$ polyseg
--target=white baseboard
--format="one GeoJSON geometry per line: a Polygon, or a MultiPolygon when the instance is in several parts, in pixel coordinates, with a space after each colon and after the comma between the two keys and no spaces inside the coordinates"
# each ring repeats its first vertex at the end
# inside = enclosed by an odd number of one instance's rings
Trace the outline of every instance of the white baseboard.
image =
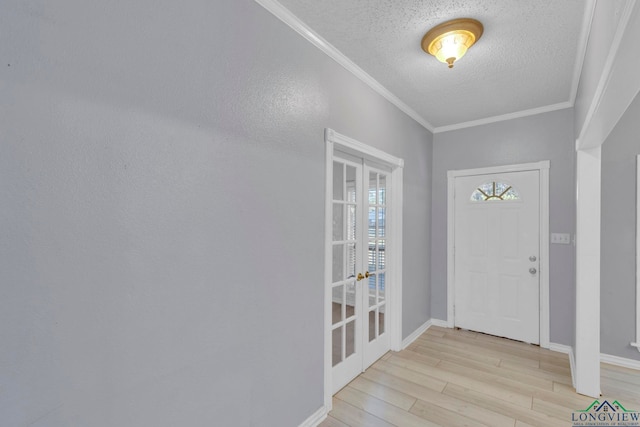
{"type": "Polygon", "coordinates": [[[640,361],[621,357],[612,355],[605,354],[601,353],[601,362],[632,369],[640,370],[640,361]]]}
{"type": "Polygon", "coordinates": [[[319,425],[323,421],[327,418],[328,413],[325,406],[322,406],[314,413],[299,425],[299,427],[315,427],[319,425]]]}
{"type": "Polygon", "coordinates": [[[446,328],[448,328],[448,324],[447,321],[432,318],[419,327],[412,333],[402,341],[402,345],[401,349],[405,349],[407,347],[412,343],[430,327],[435,326],[446,328]]]}
{"type": "Polygon", "coordinates": [[[436,326],[444,328],[449,328],[448,322],[445,320],[437,319],[433,319],[432,317],[431,321],[431,325],[433,326],[436,326]]]}
{"type": "Polygon", "coordinates": [[[572,380],[572,384],[574,388],[576,387],[575,380],[575,358],[573,350],[571,346],[549,342],[549,350],[558,352],[566,354],[569,356],[571,376],[572,380]]]}
{"type": "Polygon", "coordinates": [[[431,326],[432,326],[432,319],[429,319],[429,320],[419,327],[407,337],[402,341],[402,347],[401,347],[403,350],[411,344],[431,326]]]}
{"type": "MultiPolygon", "coordinates": [[[[448,322],[440,319],[430,319],[418,328],[415,331],[402,341],[402,349],[404,349],[412,343],[430,327],[433,326],[448,328],[448,322]]],[[[606,354],[601,354],[601,362],[623,367],[638,370],[640,370],[640,361],[606,354]]],[[[571,346],[555,343],[549,343],[549,350],[567,354],[569,358],[572,382],[574,389],[575,387],[575,358],[573,349],[571,346]]]]}
{"type": "Polygon", "coordinates": [[[573,352],[572,347],[570,346],[551,342],[549,345],[549,350],[566,354],[569,354],[573,352]]]}

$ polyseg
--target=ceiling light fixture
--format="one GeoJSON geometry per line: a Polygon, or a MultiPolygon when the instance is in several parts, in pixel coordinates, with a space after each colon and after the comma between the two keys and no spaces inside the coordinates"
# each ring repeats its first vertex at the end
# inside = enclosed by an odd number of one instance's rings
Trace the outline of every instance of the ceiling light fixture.
{"type": "Polygon", "coordinates": [[[483,34],[483,25],[479,21],[469,18],[462,18],[452,20],[439,24],[427,32],[423,38],[421,44],[424,51],[435,56],[439,61],[448,64],[449,69],[453,67],[455,61],[459,60],[466,52],[483,34]]]}

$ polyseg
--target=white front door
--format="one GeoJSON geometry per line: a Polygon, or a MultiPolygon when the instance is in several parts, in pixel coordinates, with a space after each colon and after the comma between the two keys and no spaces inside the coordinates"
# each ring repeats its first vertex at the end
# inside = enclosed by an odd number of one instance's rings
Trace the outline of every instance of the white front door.
{"type": "Polygon", "coordinates": [[[332,357],[332,393],[336,392],[389,350],[389,335],[387,331],[387,260],[388,235],[387,222],[390,181],[389,171],[375,167],[364,160],[345,154],[336,153],[333,163],[332,224],[331,325],[332,357]]]}
{"type": "Polygon", "coordinates": [[[539,170],[455,177],[455,252],[454,312],[455,326],[535,344],[540,342],[540,316],[539,245],[540,185],[539,170]]]}

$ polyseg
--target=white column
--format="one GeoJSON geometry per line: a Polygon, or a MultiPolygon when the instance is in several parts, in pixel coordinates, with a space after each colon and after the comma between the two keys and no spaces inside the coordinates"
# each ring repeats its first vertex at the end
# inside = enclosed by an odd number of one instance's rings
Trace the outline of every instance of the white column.
{"type": "Polygon", "coordinates": [[[601,206],[601,147],[577,151],[577,212],[576,235],[576,302],[575,383],[577,392],[592,397],[600,397],[600,228],[601,206]]]}

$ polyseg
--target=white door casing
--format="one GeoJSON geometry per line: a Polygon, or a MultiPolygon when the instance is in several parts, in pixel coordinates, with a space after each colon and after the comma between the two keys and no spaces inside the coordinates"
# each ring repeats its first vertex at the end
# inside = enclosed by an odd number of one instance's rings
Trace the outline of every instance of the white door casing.
{"type": "MultiPolygon", "coordinates": [[[[518,318],[523,310],[529,310],[529,319],[533,310],[537,311],[537,327],[529,325],[527,332],[516,338],[528,342],[539,342],[542,347],[549,348],[549,285],[548,264],[549,260],[548,193],[548,181],[549,161],[535,163],[453,171],[448,171],[448,234],[447,323],[449,327],[460,326],[478,329],[482,316],[478,302],[484,299],[486,308],[493,317],[482,326],[484,332],[513,337],[514,331],[517,335],[521,329],[518,318]],[[505,231],[516,222],[522,220],[518,207],[522,202],[505,202],[486,201],[486,212],[470,201],[470,197],[477,186],[501,177],[506,184],[511,184],[510,179],[516,176],[507,174],[528,171],[537,174],[537,192],[533,197],[537,198],[537,226],[532,229],[539,235],[524,246],[521,240],[525,235],[512,240],[505,231]],[[467,184],[475,187],[457,190],[469,193],[462,197],[470,208],[488,217],[494,227],[471,228],[468,222],[458,230],[456,220],[456,181],[462,187],[465,177],[474,177],[467,184]],[[496,259],[482,263],[479,256],[471,256],[473,265],[467,266],[474,274],[461,273],[461,266],[455,266],[460,247],[453,249],[463,243],[465,234],[467,240],[476,238],[475,254],[481,250],[483,233],[491,233],[493,238],[487,244],[486,250],[495,253],[496,259]],[[468,295],[456,293],[459,274],[467,274],[466,280],[474,279],[476,288],[481,287],[484,279],[488,280],[487,285],[493,287],[484,296],[471,300],[468,295]],[[507,294],[514,298],[520,294],[521,304],[523,298],[536,299],[535,303],[524,306],[504,307],[507,294]],[[465,317],[456,304],[472,304],[476,311],[475,316],[465,317]],[[487,322],[495,324],[501,314],[507,317],[497,330],[492,333],[487,327],[487,322]],[[511,251],[502,250],[502,246],[527,251],[516,260],[511,251]],[[531,287],[540,287],[532,297],[531,287]],[[535,268],[535,274],[529,272],[529,268],[535,268]],[[532,286],[524,287],[523,280],[532,286]],[[497,208],[498,204],[503,204],[506,208],[497,208]],[[504,221],[500,221],[499,215],[505,216],[504,221]],[[536,261],[529,261],[532,256],[536,257],[536,261]],[[503,233],[507,240],[501,241],[503,233]],[[505,292],[499,292],[501,286],[505,292]],[[510,287],[509,283],[517,287],[510,287]]],[[[525,190],[529,195],[531,190],[525,190]]]]}
{"type": "Polygon", "coordinates": [[[355,376],[390,349],[398,351],[401,347],[402,287],[402,160],[340,134],[330,129],[325,129],[326,153],[325,238],[325,365],[324,381],[325,385],[325,410],[329,411],[332,406],[332,396],[346,379],[355,376]],[[352,168],[360,178],[354,181],[355,192],[364,197],[359,202],[337,203],[334,199],[334,160],[352,168]],[[338,240],[342,236],[334,236],[334,206],[344,204],[343,212],[347,212],[350,204],[363,215],[356,215],[363,225],[368,223],[370,207],[375,218],[368,227],[355,227],[358,237],[352,242],[348,239],[338,240]],[[351,265],[345,258],[345,265],[354,266],[356,271],[346,274],[342,272],[341,283],[333,274],[334,246],[349,245],[353,243],[362,247],[351,265]],[[346,342],[347,326],[353,320],[349,333],[355,344],[349,351],[351,358],[347,357],[347,350],[343,349],[335,369],[333,365],[333,334],[338,328],[342,328],[342,343],[346,342]],[[358,302],[352,308],[342,307],[339,316],[334,319],[334,291],[337,287],[335,297],[358,302]],[[381,186],[385,186],[386,200],[379,199],[381,186]],[[358,273],[368,273],[369,277],[357,282],[358,273]],[[373,329],[368,328],[369,315],[374,322],[373,329]],[[385,257],[380,265],[380,252],[385,257]],[[380,213],[385,220],[380,222],[380,213]],[[374,200],[368,200],[372,193],[374,200]]]}
{"type": "Polygon", "coordinates": [[[637,156],[636,169],[637,176],[636,191],[637,192],[636,199],[636,308],[636,340],[630,344],[640,352],[640,155],[637,156]]]}
{"type": "Polygon", "coordinates": [[[516,172],[457,177],[455,183],[455,326],[535,344],[539,342],[539,171],[516,172]]]}

